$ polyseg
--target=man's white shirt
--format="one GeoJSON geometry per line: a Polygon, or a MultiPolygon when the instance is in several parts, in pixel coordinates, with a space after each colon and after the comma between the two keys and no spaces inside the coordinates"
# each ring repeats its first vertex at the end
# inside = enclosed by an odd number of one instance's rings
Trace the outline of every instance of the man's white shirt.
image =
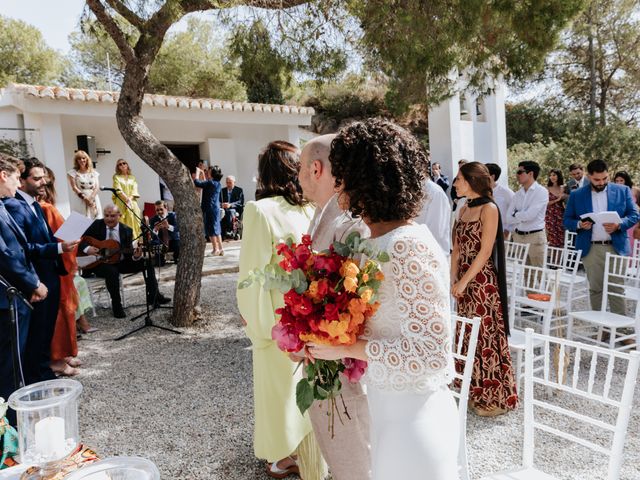
{"type": "MultiPolygon", "coordinates": [[[[607,196],[608,186],[603,191],[599,192],[594,191],[592,187],[591,193],[593,213],[598,213],[608,211],[608,200],[607,196]]],[[[611,237],[604,229],[601,223],[592,224],[592,241],[610,241],[611,237]]]]}
{"type": "Polygon", "coordinates": [[[505,219],[505,223],[511,231],[517,230],[523,232],[528,232],[540,230],[544,230],[545,226],[545,222],[546,210],[549,199],[549,195],[548,190],[537,182],[534,182],[527,191],[522,187],[515,193],[511,201],[505,219]]]}
{"type": "Polygon", "coordinates": [[[426,199],[421,212],[414,220],[418,223],[426,225],[429,229],[438,243],[444,251],[445,255],[449,255],[451,248],[451,210],[449,201],[447,195],[439,185],[429,179],[424,183],[424,190],[426,199]]]}
{"type": "Polygon", "coordinates": [[[500,184],[496,184],[496,185],[493,189],[493,195],[495,202],[499,209],[503,225],[503,229],[509,230],[506,220],[506,216],[508,212],[509,206],[515,194],[511,189],[500,184]]]}

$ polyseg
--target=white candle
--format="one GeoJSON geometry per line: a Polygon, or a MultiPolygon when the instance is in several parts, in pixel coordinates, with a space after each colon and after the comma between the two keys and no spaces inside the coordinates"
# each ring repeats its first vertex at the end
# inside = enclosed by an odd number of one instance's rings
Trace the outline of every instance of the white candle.
{"type": "Polygon", "coordinates": [[[55,459],[64,455],[66,449],[65,444],[65,423],[63,418],[59,417],[48,417],[38,421],[35,425],[35,448],[38,453],[46,458],[55,459]]]}

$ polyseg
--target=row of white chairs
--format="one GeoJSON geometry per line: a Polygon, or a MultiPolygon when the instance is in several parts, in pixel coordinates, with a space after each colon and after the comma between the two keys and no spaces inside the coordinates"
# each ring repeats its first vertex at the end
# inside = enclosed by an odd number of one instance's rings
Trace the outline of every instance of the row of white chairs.
{"type": "MultiPolygon", "coordinates": [[[[634,390],[640,364],[640,352],[625,353],[547,335],[534,333],[533,329],[529,328],[524,333],[524,434],[522,466],[515,469],[486,476],[481,480],[557,480],[554,476],[535,468],[535,432],[538,430],[585,447],[608,457],[607,480],[618,480],[622,465],[623,453],[633,400],[634,390]],[[607,446],[593,441],[596,428],[611,435],[607,446]],[[613,412],[614,423],[608,423],[599,416],[594,404],[613,412]],[[549,390],[559,393],[565,397],[571,395],[575,399],[560,406],[549,394],[549,390]],[[625,372],[621,384],[614,381],[614,364],[617,372],[625,372]],[[603,370],[607,372],[603,377],[597,373],[603,370]],[[587,424],[586,430],[575,426],[587,424]],[[593,403],[585,404],[585,400],[593,403]]],[[[471,378],[479,329],[480,318],[469,319],[452,314],[453,332],[453,357],[465,363],[463,370],[455,374],[460,388],[453,393],[458,401],[460,429],[460,443],[458,459],[460,480],[470,480],[466,443],[467,433],[467,410],[471,378]],[[467,332],[467,350],[464,349],[464,332],[467,332]]]]}

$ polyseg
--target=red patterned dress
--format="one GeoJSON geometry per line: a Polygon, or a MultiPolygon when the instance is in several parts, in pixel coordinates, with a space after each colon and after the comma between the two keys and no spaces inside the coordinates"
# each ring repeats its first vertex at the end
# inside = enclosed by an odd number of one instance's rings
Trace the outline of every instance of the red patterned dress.
{"type": "MultiPolygon", "coordinates": [[[[499,294],[496,268],[491,257],[482,268],[473,281],[469,282],[462,298],[457,301],[457,314],[469,318],[477,317],[481,319],[471,383],[470,398],[472,405],[483,410],[490,410],[497,408],[509,410],[517,407],[518,401],[516,386],[507,337],[504,326],[501,300],[499,294]]],[[[455,241],[458,246],[458,281],[470,267],[481,247],[482,225],[480,220],[466,222],[458,221],[454,227],[455,241]]],[[[465,333],[463,352],[466,356],[470,327],[465,333]]],[[[462,361],[456,360],[456,370],[461,374],[465,366],[462,361]]],[[[456,333],[456,340],[460,331],[456,333]]]]}
{"type": "MultiPolygon", "coordinates": [[[[564,234],[563,218],[565,210],[564,202],[561,201],[553,204],[548,204],[546,212],[545,221],[548,246],[559,247],[564,247],[564,234]]],[[[549,202],[556,200],[558,197],[551,192],[549,192],[549,202]]]]}

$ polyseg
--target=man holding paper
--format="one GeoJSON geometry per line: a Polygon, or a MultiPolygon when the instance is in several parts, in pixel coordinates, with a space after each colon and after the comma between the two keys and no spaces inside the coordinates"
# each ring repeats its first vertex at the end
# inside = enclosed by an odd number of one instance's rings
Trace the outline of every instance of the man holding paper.
{"type": "MultiPolygon", "coordinates": [[[[591,308],[598,311],[601,307],[606,253],[629,255],[630,245],[626,231],[638,222],[638,211],[628,187],[609,182],[608,168],[604,160],[593,160],[587,167],[591,182],[571,193],[564,215],[564,225],[568,230],[577,231],[576,248],[582,250],[582,257],[589,283],[591,308]]],[[[617,297],[610,297],[611,311],[621,315],[625,314],[624,299],[617,297]]]]}

